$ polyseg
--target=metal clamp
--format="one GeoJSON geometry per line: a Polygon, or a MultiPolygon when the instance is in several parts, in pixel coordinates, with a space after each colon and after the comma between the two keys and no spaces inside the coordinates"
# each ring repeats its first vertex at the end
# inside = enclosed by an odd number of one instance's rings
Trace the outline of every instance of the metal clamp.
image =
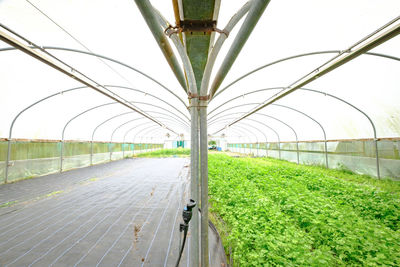
{"type": "Polygon", "coordinates": [[[189,91],[188,95],[188,99],[198,98],[198,100],[203,101],[208,101],[210,99],[210,95],[209,94],[204,96],[199,96],[199,95],[195,93],[190,93],[189,91]]]}
{"type": "Polygon", "coordinates": [[[217,32],[221,34],[225,34],[227,38],[229,36],[229,32],[226,30],[221,30],[216,27],[217,20],[184,20],[179,22],[178,26],[173,26],[171,25],[163,31],[169,37],[173,34],[175,34],[185,32],[190,32],[191,35],[194,32],[203,32],[204,34],[213,32],[217,32]]]}

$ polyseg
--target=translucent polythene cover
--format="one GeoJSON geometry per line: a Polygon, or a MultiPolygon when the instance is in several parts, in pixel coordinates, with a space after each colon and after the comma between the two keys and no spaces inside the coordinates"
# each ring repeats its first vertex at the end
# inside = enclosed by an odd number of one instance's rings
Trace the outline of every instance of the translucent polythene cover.
{"type": "MultiPolygon", "coordinates": [[[[37,44],[86,75],[121,96],[188,139],[190,135],[187,94],[175,78],[137,7],[133,1],[98,1],[2,0],[0,4],[1,23],[37,44]],[[132,68],[147,74],[163,85],[157,83],[132,68]],[[120,62],[93,56],[93,52],[120,62]],[[60,48],[74,49],[75,51],[60,50],[60,48]]],[[[267,67],[233,84],[209,103],[209,134],[217,131],[337,54],[399,15],[400,1],[357,0],[351,1],[283,0],[271,1],[220,88],[220,91],[240,77],[261,66],[289,57],[298,56],[267,67]]],[[[397,36],[370,51],[374,54],[363,55],[269,106],[228,130],[226,134],[246,137],[250,143],[259,140],[282,141],[366,138],[374,138],[373,126],[377,137],[400,137],[400,74],[400,37],[397,36]]],[[[167,131],[146,119],[91,89],[81,88],[81,84],[17,50],[7,50],[10,46],[0,41],[0,80],[1,84],[0,113],[0,137],[7,138],[11,124],[19,113],[33,103],[54,94],[54,96],[28,109],[15,122],[12,138],[71,140],[124,141],[134,142],[136,137],[145,135],[149,138],[165,137],[167,131]],[[56,93],[78,87],[62,94],[56,93]]],[[[223,29],[230,18],[246,1],[221,1],[218,28],[223,29]]],[[[242,23],[242,19],[226,40],[213,70],[213,78],[242,23]]],[[[152,3],[172,25],[174,20],[171,1],[152,1],[152,3]]]]}

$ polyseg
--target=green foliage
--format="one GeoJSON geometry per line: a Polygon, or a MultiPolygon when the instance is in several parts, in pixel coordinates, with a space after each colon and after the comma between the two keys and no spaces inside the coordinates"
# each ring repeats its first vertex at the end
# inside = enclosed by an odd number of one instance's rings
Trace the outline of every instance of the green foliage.
{"type": "Polygon", "coordinates": [[[216,141],[214,140],[210,140],[208,143],[208,145],[216,145],[216,141]]]}
{"type": "Polygon", "coordinates": [[[369,177],[316,167],[302,166],[270,159],[233,158],[223,154],[209,154],[209,194],[212,213],[216,214],[225,222],[230,234],[223,237],[225,248],[232,246],[235,264],[242,266],[374,266],[380,265],[400,266],[400,186],[398,182],[377,180],[369,177]]]}
{"type": "Polygon", "coordinates": [[[140,153],[140,154],[135,155],[135,157],[181,157],[190,156],[190,149],[181,148],[177,148],[175,149],[162,149],[151,152],[140,153]]]}

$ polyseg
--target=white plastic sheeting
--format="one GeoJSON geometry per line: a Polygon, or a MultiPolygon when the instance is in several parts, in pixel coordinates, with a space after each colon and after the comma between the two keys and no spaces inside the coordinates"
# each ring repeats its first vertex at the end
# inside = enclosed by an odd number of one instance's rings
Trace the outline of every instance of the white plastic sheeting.
{"type": "MultiPolygon", "coordinates": [[[[1,0],[0,5],[0,22],[40,46],[65,48],[103,55],[124,64],[82,53],[55,49],[46,50],[127,100],[183,136],[175,138],[185,139],[189,137],[189,116],[187,95],[176,80],[133,1],[99,1],[1,0]],[[138,72],[151,76],[156,82],[138,72]]],[[[310,53],[314,54],[295,57],[264,68],[242,79],[214,97],[209,105],[209,134],[217,131],[337,54],[399,15],[400,1],[356,0],[352,1],[284,0],[270,3],[222,85],[220,91],[240,77],[261,66],[290,57],[310,53]]],[[[400,134],[400,74],[400,37],[397,36],[374,49],[313,82],[251,116],[236,126],[236,133],[233,129],[224,132],[229,138],[243,138],[234,142],[282,141],[374,138],[373,128],[368,116],[375,126],[377,138],[398,138],[400,134]]],[[[123,142],[151,142],[155,139],[164,139],[167,131],[87,87],[56,95],[64,90],[81,87],[81,84],[17,50],[0,51],[0,76],[2,96],[0,100],[0,137],[8,138],[10,124],[19,112],[36,101],[51,95],[55,95],[24,112],[15,123],[12,138],[84,140],[123,142]]],[[[218,28],[223,29],[230,18],[246,1],[221,1],[218,28]]],[[[168,1],[152,1],[153,5],[174,25],[172,4],[168,1]]],[[[240,22],[224,44],[213,71],[214,76],[240,26],[240,22]]],[[[10,46],[0,42],[1,50],[10,46]]]]}

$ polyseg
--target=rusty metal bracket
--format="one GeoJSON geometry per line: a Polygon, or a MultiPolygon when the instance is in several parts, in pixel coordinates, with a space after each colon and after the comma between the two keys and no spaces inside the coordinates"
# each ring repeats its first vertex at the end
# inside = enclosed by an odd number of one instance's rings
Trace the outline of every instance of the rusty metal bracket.
{"type": "Polygon", "coordinates": [[[188,95],[188,99],[197,98],[201,101],[208,101],[210,99],[210,95],[200,96],[196,93],[190,93],[189,91],[188,95]]]}
{"type": "Polygon", "coordinates": [[[206,95],[204,96],[200,96],[197,98],[201,101],[208,101],[210,99],[210,95],[206,95]]]}
{"type": "Polygon", "coordinates": [[[189,92],[188,95],[188,99],[197,98],[198,98],[198,94],[197,93],[193,93],[189,92]]]}
{"type": "Polygon", "coordinates": [[[173,34],[175,34],[185,32],[190,32],[191,34],[194,32],[203,32],[204,34],[213,32],[217,32],[223,34],[225,34],[227,38],[229,34],[229,31],[217,29],[216,25],[217,21],[215,20],[184,20],[179,22],[178,26],[171,26],[171,25],[167,28],[165,29],[164,33],[169,37],[173,34]]]}

